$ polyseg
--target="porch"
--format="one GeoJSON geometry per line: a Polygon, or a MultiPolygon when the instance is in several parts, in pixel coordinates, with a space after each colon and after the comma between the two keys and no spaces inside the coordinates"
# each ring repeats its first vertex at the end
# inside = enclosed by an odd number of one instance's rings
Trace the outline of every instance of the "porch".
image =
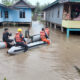
{"type": "Polygon", "coordinates": [[[69,37],[70,30],[71,31],[80,31],[80,3],[65,3],[64,5],[63,14],[62,27],[67,29],[67,37],[69,37]]]}

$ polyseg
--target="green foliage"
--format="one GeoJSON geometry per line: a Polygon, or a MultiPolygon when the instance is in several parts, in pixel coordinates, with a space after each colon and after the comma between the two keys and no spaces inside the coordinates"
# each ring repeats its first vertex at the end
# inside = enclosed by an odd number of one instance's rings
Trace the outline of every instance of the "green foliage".
{"type": "Polygon", "coordinates": [[[37,1],[36,6],[34,13],[40,14],[42,12],[43,8],[44,8],[48,5],[50,4],[39,5],[41,4],[38,2],[37,1]]]}
{"type": "Polygon", "coordinates": [[[2,0],[2,3],[7,6],[10,6],[12,3],[12,1],[10,0],[2,0]]]}
{"type": "Polygon", "coordinates": [[[36,4],[35,13],[39,14],[40,10],[40,3],[38,1],[36,4]]]}
{"type": "MultiPolygon", "coordinates": [[[[21,0],[1,0],[4,5],[9,6],[21,0]]],[[[29,1],[25,0],[24,1],[26,2],[30,4],[31,4],[29,1]]]]}
{"type": "Polygon", "coordinates": [[[7,80],[5,76],[4,80],[7,80]]]}

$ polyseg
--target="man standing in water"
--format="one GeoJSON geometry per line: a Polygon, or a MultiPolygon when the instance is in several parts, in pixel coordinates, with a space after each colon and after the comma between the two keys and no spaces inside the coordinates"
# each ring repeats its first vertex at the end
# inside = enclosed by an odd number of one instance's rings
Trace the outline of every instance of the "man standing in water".
{"type": "Polygon", "coordinates": [[[30,27],[28,27],[28,28],[25,32],[25,38],[30,38],[30,33],[29,35],[30,29],[30,27]]]}
{"type": "Polygon", "coordinates": [[[11,43],[13,42],[13,40],[8,38],[13,35],[11,34],[13,33],[9,33],[8,30],[8,28],[5,28],[4,30],[3,37],[3,41],[7,43],[7,47],[9,48],[13,46],[11,43]]]}
{"type": "Polygon", "coordinates": [[[16,34],[15,39],[17,47],[18,46],[22,46],[24,48],[24,52],[26,52],[28,50],[28,46],[27,46],[26,42],[22,33],[22,29],[20,28],[19,28],[17,33],[16,34]]]}
{"type": "Polygon", "coordinates": [[[33,36],[30,36],[30,27],[28,27],[28,28],[25,32],[25,38],[31,39],[32,43],[33,41],[33,36]]]}

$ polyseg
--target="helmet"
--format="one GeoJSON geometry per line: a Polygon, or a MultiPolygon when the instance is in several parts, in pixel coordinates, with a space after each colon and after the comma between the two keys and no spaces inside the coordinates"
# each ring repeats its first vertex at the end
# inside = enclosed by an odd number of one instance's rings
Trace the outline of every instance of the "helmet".
{"type": "Polygon", "coordinates": [[[22,32],[22,29],[20,28],[19,27],[18,32],[22,32]]]}

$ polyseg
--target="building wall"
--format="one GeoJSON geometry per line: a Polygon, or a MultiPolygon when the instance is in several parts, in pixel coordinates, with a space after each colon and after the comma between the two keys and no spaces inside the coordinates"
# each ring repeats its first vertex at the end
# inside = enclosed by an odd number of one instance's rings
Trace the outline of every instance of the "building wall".
{"type": "Polygon", "coordinates": [[[58,24],[62,24],[62,20],[63,8],[63,4],[59,4],[57,5],[52,7],[47,10],[46,11],[46,21],[47,21],[58,24]],[[59,12],[59,17],[58,14],[58,10],[59,12]]]}
{"type": "Polygon", "coordinates": [[[8,21],[11,22],[31,22],[32,20],[32,10],[29,8],[21,8],[17,10],[4,8],[0,7],[0,14],[2,9],[2,18],[0,18],[0,22],[8,21]],[[20,18],[19,15],[20,17],[20,13],[18,12],[23,11],[21,10],[25,11],[25,18],[20,18]],[[8,13],[9,17],[7,18],[5,18],[4,11],[8,11],[8,13]]]}

